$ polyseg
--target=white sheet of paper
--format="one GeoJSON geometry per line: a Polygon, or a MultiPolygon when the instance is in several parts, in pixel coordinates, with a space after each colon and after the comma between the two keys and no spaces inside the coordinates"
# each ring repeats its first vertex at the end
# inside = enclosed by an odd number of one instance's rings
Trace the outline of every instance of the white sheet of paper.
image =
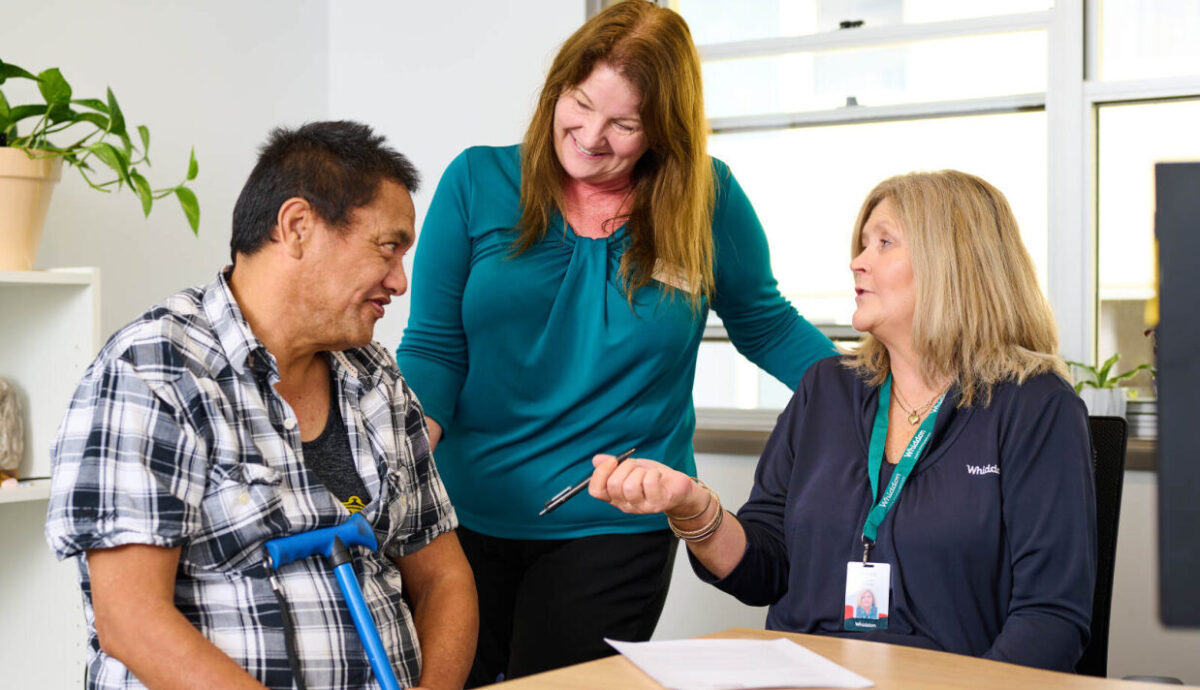
{"type": "Polygon", "coordinates": [[[624,642],[606,639],[609,644],[668,690],[736,690],[758,688],[866,688],[874,686],[871,681],[850,671],[790,640],[781,638],[773,640],[700,639],[642,642],[624,642]]]}

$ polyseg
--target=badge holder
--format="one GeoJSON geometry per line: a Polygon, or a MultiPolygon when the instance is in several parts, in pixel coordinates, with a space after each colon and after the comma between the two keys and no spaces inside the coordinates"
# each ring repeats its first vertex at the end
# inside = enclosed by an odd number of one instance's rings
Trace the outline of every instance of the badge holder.
{"type": "Polygon", "coordinates": [[[844,629],[850,631],[885,630],[888,626],[888,615],[890,600],[890,563],[873,563],[868,560],[870,543],[864,539],[864,550],[862,562],[848,562],[844,603],[844,629]]]}

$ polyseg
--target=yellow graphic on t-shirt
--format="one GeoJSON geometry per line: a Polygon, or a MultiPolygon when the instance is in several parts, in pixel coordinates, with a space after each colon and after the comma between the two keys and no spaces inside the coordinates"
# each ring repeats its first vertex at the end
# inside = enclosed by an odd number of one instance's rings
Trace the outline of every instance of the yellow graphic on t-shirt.
{"type": "Polygon", "coordinates": [[[343,504],[352,515],[361,512],[365,507],[365,505],[359,497],[355,495],[348,498],[343,504]]]}

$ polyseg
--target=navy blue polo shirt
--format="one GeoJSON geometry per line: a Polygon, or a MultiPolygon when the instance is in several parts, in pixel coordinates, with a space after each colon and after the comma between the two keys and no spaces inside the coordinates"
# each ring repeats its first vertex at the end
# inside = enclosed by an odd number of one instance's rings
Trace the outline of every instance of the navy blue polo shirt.
{"type": "MultiPolygon", "coordinates": [[[[866,457],[879,392],[833,357],[812,365],[780,419],[760,458],[750,498],[738,513],[749,540],[743,559],[727,577],[718,581],[692,558],[697,574],[750,605],[769,605],[768,629],[845,636],[924,647],[1056,670],[1072,670],[1088,640],[1096,560],[1096,526],[1090,440],[1086,409],[1069,384],[1054,373],[995,386],[991,403],[958,408],[958,390],[952,386],[937,420],[933,440],[881,527],[870,559],[893,566],[888,630],[848,634],[843,627],[846,563],[862,559],[861,529],[872,502],[866,457]]],[[[880,484],[885,486],[893,468],[886,462],[880,484]]]]}

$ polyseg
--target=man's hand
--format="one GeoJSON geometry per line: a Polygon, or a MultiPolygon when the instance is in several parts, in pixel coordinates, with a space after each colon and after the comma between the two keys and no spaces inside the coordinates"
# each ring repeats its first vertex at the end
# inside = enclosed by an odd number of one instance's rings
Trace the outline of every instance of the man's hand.
{"type": "Polygon", "coordinates": [[[478,607],[473,575],[456,535],[451,532],[439,536],[418,551],[395,559],[413,603],[414,618],[422,653],[422,670],[420,686],[431,690],[458,689],[464,685],[473,661],[478,632],[478,607]]]}
{"type": "Polygon", "coordinates": [[[263,686],[208,640],[174,606],[174,587],[180,549],[141,545],[128,545],[109,549],[88,550],[86,555],[91,584],[95,626],[101,650],[122,662],[148,689],[220,688],[265,690],[263,686]]]}

